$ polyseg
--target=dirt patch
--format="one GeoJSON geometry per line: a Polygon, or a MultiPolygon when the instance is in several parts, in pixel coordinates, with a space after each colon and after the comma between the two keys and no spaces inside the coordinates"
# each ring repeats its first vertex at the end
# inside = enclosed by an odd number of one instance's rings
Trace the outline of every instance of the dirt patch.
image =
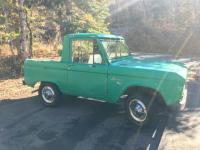
{"type": "Polygon", "coordinates": [[[23,98],[36,95],[37,93],[32,94],[32,92],[33,90],[38,88],[38,86],[37,84],[35,88],[27,87],[29,86],[24,86],[22,83],[23,78],[17,78],[19,79],[14,79],[0,80],[0,100],[5,100],[14,99],[23,98]]]}

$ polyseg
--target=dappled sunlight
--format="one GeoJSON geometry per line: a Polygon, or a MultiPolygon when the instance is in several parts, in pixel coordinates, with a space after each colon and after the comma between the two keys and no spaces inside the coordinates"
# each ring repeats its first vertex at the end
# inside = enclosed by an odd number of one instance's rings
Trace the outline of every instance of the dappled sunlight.
{"type": "Polygon", "coordinates": [[[190,80],[187,87],[188,93],[186,106],[184,110],[180,112],[174,112],[169,115],[169,119],[164,133],[161,142],[160,149],[173,149],[178,147],[180,149],[184,149],[190,147],[191,149],[195,149],[200,146],[199,145],[200,134],[199,136],[200,125],[199,127],[200,122],[199,118],[200,114],[200,102],[199,95],[200,85],[199,81],[192,81],[190,80]],[[181,141],[183,140],[185,142],[175,142],[177,141],[181,141]]]}
{"type": "Polygon", "coordinates": [[[140,2],[140,0],[129,0],[123,1],[117,0],[113,0],[110,5],[111,5],[111,8],[114,4],[115,5],[115,9],[111,10],[114,11],[112,13],[113,15],[117,15],[119,13],[124,10],[126,10],[133,5],[138,2],[140,2]]]}
{"type": "Polygon", "coordinates": [[[167,119],[160,118],[158,123],[150,127],[138,127],[134,126],[127,121],[124,114],[118,113],[116,106],[107,103],[103,103],[74,98],[75,99],[66,99],[69,97],[63,97],[64,101],[60,107],[56,108],[49,108],[42,105],[39,100],[38,96],[16,99],[12,101],[6,102],[0,106],[0,116],[1,120],[7,118],[1,126],[0,136],[5,136],[0,143],[2,145],[12,147],[12,145],[23,147],[24,144],[29,144],[29,147],[35,149],[53,149],[57,147],[61,149],[67,147],[71,149],[82,149],[83,145],[87,149],[92,149],[101,150],[105,148],[112,149],[124,149],[130,150],[134,147],[142,149],[148,149],[146,148],[156,149],[158,148],[167,120],[167,119]],[[23,139],[23,145],[15,142],[19,141],[23,139]]]}
{"type": "Polygon", "coordinates": [[[168,149],[169,147],[169,149],[179,147],[177,148],[184,149],[189,147],[192,149],[197,149],[195,148],[199,147],[199,140],[200,136],[198,132],[199,132],[200,128],[199,126],[200,122],[198,118],[199,118],[200,114],[200,109],[194,110],[186,110],[177,114],[177,115],[172,114],[169,118],[168,124],[166,127],[166,129],[161,142],[163,143],[160,146],[161,149],[165,149],[166,144],[168,149]],[[182,141],[180,140],[184,140],[184,142],[178,143],[174,142],[177,141],[182,141]]]}

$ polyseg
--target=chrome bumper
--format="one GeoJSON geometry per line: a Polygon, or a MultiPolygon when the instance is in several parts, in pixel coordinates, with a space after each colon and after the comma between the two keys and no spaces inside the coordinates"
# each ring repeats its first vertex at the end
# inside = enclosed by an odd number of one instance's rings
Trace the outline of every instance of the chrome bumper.
{"type": "Polygon", "coordinates": [[[187,100],[187,88],[185,87],[183,91],[183,95],[182,99],[179,103],[180,106],[178,107],[180,107],[179,110],[183,110],[185,108],[187,100]]]}
{"type": "Polygon", "coordinates": [[[169,110],[172,111],[181,111],[185,108],[187,100],[187,89],[185,86],[183,90],[183,95],[181,100],[179,101],[180,102],[174,105],[169,107],[169,110]]]}

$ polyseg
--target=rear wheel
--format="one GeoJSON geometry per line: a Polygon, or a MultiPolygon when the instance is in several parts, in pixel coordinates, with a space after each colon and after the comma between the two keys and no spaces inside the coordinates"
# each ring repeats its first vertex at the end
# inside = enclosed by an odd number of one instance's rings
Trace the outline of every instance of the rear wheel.
{"type": "Polygon", "coordinates": [[[158,110],[156,107],[156,103],[155,98],[149,95],[147,95],[144,93],[135,93],[137,94],[132,94],[132,95],[128,97],[125,103],[126,111],[128,117],[131,122],[139,126],[148,125],[152,124],[152,122],[154,122],[156,118],[156,113],[157,115],[158,110]]]}
{"type": "Polygon", "coordinates": [[[39,95],[41,99],[42,103],[48,106],[52,106],[51,107],[58,105],[58,103],[59,103],[61,99],[61,95],[58,89],[54,84],[48,83],[41,83],[39,90],[39,95]]]}

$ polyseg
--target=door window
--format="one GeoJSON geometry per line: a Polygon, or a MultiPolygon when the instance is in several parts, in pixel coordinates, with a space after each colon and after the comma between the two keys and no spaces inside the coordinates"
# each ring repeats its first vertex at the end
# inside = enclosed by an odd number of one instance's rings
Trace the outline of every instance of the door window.
{"type": "Polygon", "coordinates": [[[102,58],[99,52],[96,40],[73,40],[72,43],[72,62],[76,63],[87,64],[102,64],[102,58]]]}

